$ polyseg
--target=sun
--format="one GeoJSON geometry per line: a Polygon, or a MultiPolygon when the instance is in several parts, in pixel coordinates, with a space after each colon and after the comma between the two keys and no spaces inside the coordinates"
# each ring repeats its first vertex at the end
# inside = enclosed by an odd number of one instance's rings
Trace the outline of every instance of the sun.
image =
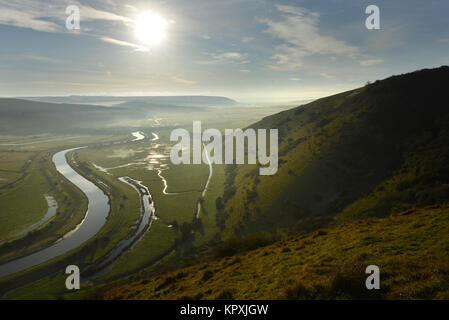
{"type": "Polygon", "coordinates": [[[147,11],[139,15],[135,22],[135,29],[136,35],[139,41],[147,45],[156,45],[160,43],[165,38],[166,34],[166,29],[168,22],[163,18],[159,15],[151,11],[147,11]]]}

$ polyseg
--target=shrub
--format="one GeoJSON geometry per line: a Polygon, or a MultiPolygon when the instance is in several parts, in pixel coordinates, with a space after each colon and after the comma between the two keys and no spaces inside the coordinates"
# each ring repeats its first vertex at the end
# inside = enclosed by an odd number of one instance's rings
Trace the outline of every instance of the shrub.
{"type": "Polygon", "coordinates": [[[206,281],[212,278],[214,274],[212,271],[208,270],[204,272],[202,277],[202,281],[206,281]]]}
{"type": "Polygon", "coordinates": [[[238,253],[253,250],[262,247],[266,246],[280,239],[280,236],[278,235],[267,233],[257,233],[255,234],[251,234],[247,236],[234,238],[224,242],[215,249],[215,256],[218,258],[234,255],[238,253]]]}
{"type": "Polygon", "coordinates": [[[232,291],[228,290],[225,290],[221,292],[216,298],[216,300],[231,300],[233,299],[233,295],[232,291]]]}
{"type": "Polygon", "coordinates": [[[171,284],[172,284],[176,282],[176,279],[172,277],[167,277],[162,284],[160,284],[157,288],[156,286],[155,291],[157,291],[161,290],[165,288],[171,284]]]}
{"type": "Polygon", "coordinates": [[[224,207],[223,200],[221,197],[217,197],[219,198],[216,198],[216,206],[217,210],[221,211],[224,207]]]}
{"type": "Polygon", "coordinates": [[[285,290],[284,298],[290,300],[297,300],[312,299],[313,295],[310,289],[306,288],[306,287],[302,282],[298,282],[293,285],[292,285],[285,290]]]}

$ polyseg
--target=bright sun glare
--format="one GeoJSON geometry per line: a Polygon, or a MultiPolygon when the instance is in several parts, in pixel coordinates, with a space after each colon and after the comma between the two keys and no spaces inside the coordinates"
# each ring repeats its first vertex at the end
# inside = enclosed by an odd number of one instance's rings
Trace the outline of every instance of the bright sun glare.
{"type": "Polygon", "coordinates": [[[142,43],[149,45],[156,45],[160,43],[165,37],[166,31],[167,21],[159,15],[153,12],[148,11],[143,13],[136,19],[135,24],[135,31],[138,38],[142,43]]]}

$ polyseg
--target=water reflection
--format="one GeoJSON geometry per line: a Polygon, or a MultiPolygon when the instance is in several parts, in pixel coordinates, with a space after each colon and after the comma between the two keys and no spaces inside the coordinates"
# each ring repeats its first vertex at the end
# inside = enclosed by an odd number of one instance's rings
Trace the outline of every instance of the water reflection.
{"type": "Polygon", "coordinates": [[[9,262],[0,266],[0,278],[26,269],[35,266],[67,252],[78,247],[97,233],[104,225],[110,209],[109,200],[102,190],[90,181],[84,178],[71,168],[66,159],[66,153],[76,150],[81,148],[72,148],[61,151],[55,154],[52,159],[57,171],[63,175],[72,183],[84,192],[88,200],[88,207],[84,219],[75,229],[68,233],[59,241],[49,247],[27,256],[9,262]]]}
{"type": "Polygon", "coordinates": [[[48,208],[46,213],[42,219],[38,222],[23,230],[16,234],[15,236],[20,236],[32,231],[36,229],[42,225],[47,221],[53,217],[56,213],[58,206],[56,201],[53,197],[48,195],[44,195],[45,198],[47,202],[48,208]]]}

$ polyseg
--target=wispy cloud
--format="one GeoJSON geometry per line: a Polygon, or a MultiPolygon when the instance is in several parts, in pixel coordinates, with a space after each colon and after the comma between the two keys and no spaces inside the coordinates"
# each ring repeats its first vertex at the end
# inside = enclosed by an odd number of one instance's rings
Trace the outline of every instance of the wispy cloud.
{"type": "Polygon", "coordinates": [[[24,54],[23,54],[18,56],[19,59],[23,59],[28,60],[35,61],[43,63],[59,64],[67,62],[62,60],[48,57],[34,55],[24,54]]]}
{"type": "Polygon", "coordinates": [[[353,58],[357,56],[359,52],[359,48],[355,46],[348,44],[331,36],[325,35],[321,33],[318,26],[320,17],[319,13],[311,11],[301,7],[281,5],[276,5],[277,10],[281,13],[282,20],[278,21],[267,19],[259,20],[264,23],[269,27],[264,31],[280,39],[284,42],[276,47],[276,53],[271,57],[275,60],[275,64],[271,66],[271,69],[278,70],[295,70],[302,66],[304,57],[319,54],[343,55],[353,58]]]}
{"type": "MultiPolygon", "coordinates": [[[[132,19],[112,12],[91,7],[72,0],[62,0],[58,1],[54,0],[0,0],[0,24],[23,28],[27,28],[42,32],[57,33],[62,33],[66,32],[65,23],[67,16],[65,9],[70,5],[78,6],[80,10],[81,23],[91,21],[116,22],[122,22],[125,24],[133,23],[132,19]]],[[[107,42],[122,46],[128,46],[143,51],[149,51],[143,46],[114,39],[106,35],[101,35],[106,28],[102,28],[102,30],[92,30],[97,34],[90,34],[91,28],[82,26],[82,31],[78,33],[92,36],[107,42]]]]}
{"type": "Polygon", "coordinates": [[[253,41],[255,39],[252,37],[243,37],[239,40],[241,40],[241,42],[246,43],[253,41]]]}
{"type": "Polygon", "coordinates": [[[366,60],[360,61],[360,66],[367,67],[376,65],[383,62],[385,60],[381,59],[370,59],[366,60]]]}
{"type": "Polygon", "coordinates": [[[100,10],[87,5],[82,4],[77,1],[67,0],[58,1],[54,0],[0,0],[1,9],[0,12],[0,24],[33,29],[37,31],[50,32],[65,32],[65,21],[67,17],[65,10],[70,4],[79,7],[80,11],[81,20],[88,21],[94,20],[131,22],[132,19],[110,12],[104,10],[100,10]]]}
{"type": "Polygon", "coordinates": [[[62,26],[54,22],[44,20],[34,11],[26,11],[17,9],[13,7],[3,7],[3,5],[8,5],[4,1],[0,1],[2,7],[0,11],[0,24],[24,28],[30,28],[37,31],[50,32],[62,32],[62,26]]]}
{"type": "Polygon", "coordinates": [[[121,46],[125,46],[134,48],[138,51],[142,51],[145,52],[150,50],[147,47],[140,45],[128,42],[123,41],[108,37],[102,37],[99,39],[103,41],[121,46]]]}
{"type": "Polygon", "coordinates": [[[225,53],[211,54],[207,54],[210,56],[209,59],[205,60],[198,61],[195,63],[203,65],[224,64],[232,64],[230,63],[239,64],[246,64],[250,62],[248,59],[248,55],[237,52],[223,52],[225,53]]]}
{"type": "Polygon", "coordinates": [[[114,21],[133,22],[133,20],[129,18],[110,12],[101,10],[98,10],[92,7],[84,5],[80,5],[81,18],[87,20],[95,20],[114,21]]]}
{"type": "Polygon", "coordinates": [[[335,78],[334,76],[327,73],[319,73],[318,75],[325,78],[329,79],[333,79],[335,78]]]}
{"type": "Polygon", "coordinates": [[[189,80],[174,76],[173,78],[172,76],[172,80],[178,83],[180,83],[186,85],[193,85],[197,84],[197,81],[189,80]]]}

